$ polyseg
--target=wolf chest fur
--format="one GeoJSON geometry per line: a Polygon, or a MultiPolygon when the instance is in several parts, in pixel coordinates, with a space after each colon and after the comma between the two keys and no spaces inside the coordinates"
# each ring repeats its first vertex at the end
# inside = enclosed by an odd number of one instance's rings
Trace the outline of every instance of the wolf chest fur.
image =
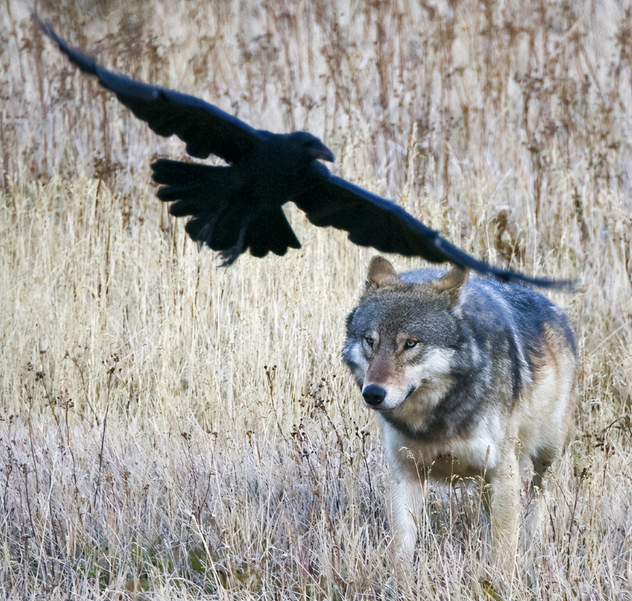
{"type": "Polygon", "coordinates": [[[358,305],[348,317],[343,358],[361,390],[364,403],[376,413],[381,426],[392,478],[394,543],[399,554],[411,559],[414,553],[424,478],[447,480],[455,476],[482,476],[492,487],[490,514],[495,548],[505,563],[513,561],[516,542],[521,474],[539,478],[564,447],[572,418],[576,363],[576,341],[565,314],[549,300],[527,287],[485,279],[468,278],[467,272],[456,268],[446,272],[430,269],[413,270],[398,276],[389,261],[377,256],[371,262],[365,288],[358,305]]]}

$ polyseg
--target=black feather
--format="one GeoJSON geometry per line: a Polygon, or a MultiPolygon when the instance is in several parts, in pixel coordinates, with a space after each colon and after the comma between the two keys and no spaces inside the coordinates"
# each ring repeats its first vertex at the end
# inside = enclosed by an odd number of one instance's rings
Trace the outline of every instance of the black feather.
{"type": "Polygon", "coordinates": [[[282,256],[286,254],[288,248],[294,248],[299,249],[301,245],[290,225],[282,209],[274,211],[268,211],[259,216],[256,221],[248,229],[246,241],[252,255],[256,257],[262,257],[271,252],[282,256]]]}

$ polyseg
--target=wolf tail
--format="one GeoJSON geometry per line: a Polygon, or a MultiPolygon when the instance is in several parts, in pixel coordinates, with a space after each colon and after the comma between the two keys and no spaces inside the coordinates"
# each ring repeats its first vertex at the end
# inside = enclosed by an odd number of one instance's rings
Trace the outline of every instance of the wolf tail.
{"type": "Polygon", "coordinates": [[[241,195],[242,183],[231,166],[213,166],[179,162],[166,159],[160,159],[151,165],[153,172],[152,179],[163,186],[156,192],[159,199],[166,202],[176,201],[170,208],[170,213],[176,217],[193,216],[184,227],[191,238],[217,251],[222,251],[223,265],[229,265],[248,248],[253,256],[263,257],[270,251],[283,256],[289,247],[300,248],[300,244],[287,220],[281,207],[263,203],[253,204],[241,195]]]}

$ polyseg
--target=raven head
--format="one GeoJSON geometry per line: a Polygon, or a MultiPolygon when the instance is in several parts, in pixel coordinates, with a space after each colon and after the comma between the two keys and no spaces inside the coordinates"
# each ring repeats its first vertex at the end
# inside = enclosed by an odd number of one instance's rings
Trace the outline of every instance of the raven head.
{"type": "Polygon", "coordinates": [[[304,150],[308,155],[314,159],[318,159],[330,162],[335,162],[335,156],[318,138],[307,132],[294,132],[288,136],[294,144],[304,150]]]}

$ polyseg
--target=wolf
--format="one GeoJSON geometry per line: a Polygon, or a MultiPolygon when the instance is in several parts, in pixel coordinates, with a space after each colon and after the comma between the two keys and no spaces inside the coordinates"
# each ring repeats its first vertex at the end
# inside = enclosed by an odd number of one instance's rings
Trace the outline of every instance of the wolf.
{"type": "Polygon", "coordinates": [[[565,312],[543,296],[522,285],[468,277],[468,271],[457,267],[446,272],[433,269],[418,269],[398,275],[389,261],[377,255],[370,262],[365,287],[358,304],[347,317],[347,336],[342,355],[362,393],[364,404],[375,412],[381,427],[392,480],[393,544],[398,558],[412,564],[417,536],[417,521],[423,500],[423,486],[427,478],[446,482],[456,477],[482,477],[492,490],[489,507],[494,555],[504,569],[512,570],[516,553],[521,476],[530,474],[538,485],[546,470],[561,453],[569,435],[574,406],[577,342],[565,312]]]}

